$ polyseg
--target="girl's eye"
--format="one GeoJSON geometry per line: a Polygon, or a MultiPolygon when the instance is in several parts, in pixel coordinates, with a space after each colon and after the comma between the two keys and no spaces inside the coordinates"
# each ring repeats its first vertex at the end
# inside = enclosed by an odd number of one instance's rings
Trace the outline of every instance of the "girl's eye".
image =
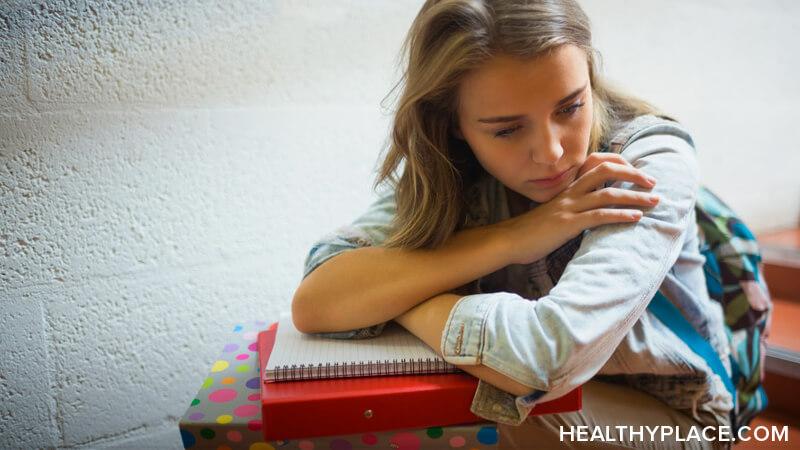
{"type": "Polygon", "coordinates": [[[497,131],[494,135],[497,138],[505,138],[512,134],[515,131],[521,127],[520,125],[516,125],[518,126],[497,131]]]}
{"type": "MultiPolygon", "coordinates": [[[[521,128],[521,124],[513,127],[497,131],[494,135],[497,138],[507,138],[517,130],[521,128]]],[[[570,117],[574,115],[578,109],[584,106],[584,103],[577,103],[570,106],[559,111],[559,113],[570,117]]]]}
{"type": "Polygon", "coordinates": [[[584,106],[584,103],[577,103],[561,110],[560,113],[570,116],[574,115],[580,107],[584,106]]]}

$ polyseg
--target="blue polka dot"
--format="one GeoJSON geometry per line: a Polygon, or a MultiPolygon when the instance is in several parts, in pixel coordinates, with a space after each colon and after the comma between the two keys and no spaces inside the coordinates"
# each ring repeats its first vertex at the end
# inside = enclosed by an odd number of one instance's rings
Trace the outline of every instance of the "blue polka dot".
{"type": "Polygon", "coordinates": [[[236,325],[233,331],[236,332],[238,332],[242,330],[243,329],[242,325],[236,325]]]}
{"type": "Polygon", "coordinates": [[[253,377],[246,382],[246,387],[250,389],[259,389],[260,387],[260,381],[259,377],[253,377]]]}
{"type": "Polygon", "coordinates": [[[184,448],[187,449],[192,447],[195,445],[196,441],[195,437],[189,432],[183,429],[180,430],[180,431],[183,444],[184,448]]]}
{"type": "Polygon", "coordinates": [[[477,434],[477,438],[480,443],[486,445],[493,445],[498,442],[498,438],[496,426],[486,427],[482,427],[477,434]]]}

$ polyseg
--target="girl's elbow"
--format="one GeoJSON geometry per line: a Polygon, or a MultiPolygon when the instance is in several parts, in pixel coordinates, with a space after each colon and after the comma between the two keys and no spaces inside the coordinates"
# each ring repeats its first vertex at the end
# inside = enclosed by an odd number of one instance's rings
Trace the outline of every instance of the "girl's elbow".
{"type": "Polygon", "coordinates": [[[313,322],[314,323],[313,317],[309,317],[313,309],[309,304],[308,295],[303,288],[302,282],[301,284],[295,292],[291,304],[291,314],[294,327],[299,331],[303,333],[315,333],[313,322]]]}

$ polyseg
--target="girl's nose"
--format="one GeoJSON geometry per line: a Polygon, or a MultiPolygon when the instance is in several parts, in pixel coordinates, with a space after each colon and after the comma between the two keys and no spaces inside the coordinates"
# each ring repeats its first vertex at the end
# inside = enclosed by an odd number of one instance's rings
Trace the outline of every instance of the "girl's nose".
{"type": "Polygon", "coordinates": [[[557,132],[549,127],[544,127],[539,129],[531,141],[531,159],[538,164],[543,165],[554,165],[562,158],[564,151],[561,145],[559,137],[557,132]]]}

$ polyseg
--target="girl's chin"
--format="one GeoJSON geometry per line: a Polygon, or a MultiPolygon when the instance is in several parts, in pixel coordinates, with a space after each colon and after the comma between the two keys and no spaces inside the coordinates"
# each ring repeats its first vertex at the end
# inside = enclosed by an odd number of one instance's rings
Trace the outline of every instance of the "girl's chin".
{"type": "Polygon", "coordinates": [[[545,203],[553,198],[558,194],[556,193],[552,194],[550,194],[534,195],[530,200],[534,201],[539,204],[545,203]]]}
{"type": "Polygon", "coordinates": [[[530,195],[526,195],[527,198],[540,204],[551,200],[561,193],[564,189],[549,189],[545,190],[541,190],[530,193],[530,195]]]}

